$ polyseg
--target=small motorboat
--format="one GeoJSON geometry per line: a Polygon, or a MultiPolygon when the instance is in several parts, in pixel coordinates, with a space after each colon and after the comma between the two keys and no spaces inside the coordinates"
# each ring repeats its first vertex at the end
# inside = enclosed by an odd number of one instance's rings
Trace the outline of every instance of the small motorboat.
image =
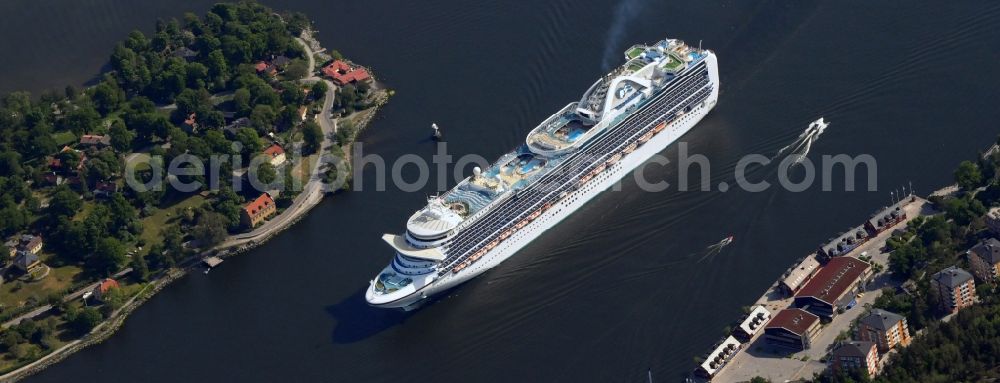
{"type": "Polygon", "coordinates": [[[719,244],[722,246],[725,246],[730,244],[734,241],[734,237],[735,236],[731,235],[722,240],[719,244]]]}

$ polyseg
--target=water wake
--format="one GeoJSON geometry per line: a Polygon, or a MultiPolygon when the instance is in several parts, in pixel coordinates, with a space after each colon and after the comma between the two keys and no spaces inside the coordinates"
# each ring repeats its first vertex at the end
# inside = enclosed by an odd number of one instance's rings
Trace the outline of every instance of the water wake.
{"type": "Polygon", "coordinates": [[[814,141],[823,133],[829,124],[822,117],[813,122],[790,144],[780,149],[772,159],[772,162],[787,152],[791,156],[797,157],[795,163],[797,164],[804,160],[808,154],[814,141]]]}

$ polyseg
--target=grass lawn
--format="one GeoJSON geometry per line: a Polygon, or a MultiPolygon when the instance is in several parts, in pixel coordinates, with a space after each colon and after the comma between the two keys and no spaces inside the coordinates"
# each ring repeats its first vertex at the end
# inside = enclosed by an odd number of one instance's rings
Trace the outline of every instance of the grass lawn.
{"type": "Polygon", "coordinates": [[[139,237],[145,242],[148,249],[151,244],[162,242],[161,230],[178,218],[183,210],[189,207],[196,207],[201,205],[206,199],[198,194],[194,194],[167,207],[158,209],[155,213],[142,219],[143,231],[139,237]]]}
{"type": "MultiPolygon", "coordinates": [[[[51,267],[51,271],[46,277],[39,281],[22,282],[21,280],[15,280],[7,281],[2,285],[0,285],[0,301],[6,309],[21,307],[30,297],[34,297],[39,302],[44,301],[49,294],[54,293],[64,294],[68,288],[81,281],[82,275],[82,269],[78,266],[72,265],[57,267],[51,267]]],[[[43,255],[42,260],[49,258],[43,255]]]]}
{"type": "Polygon", "coordinates": [[[77,137],[73,133],[68,131],[60,132],[51,134],[51,136],[55,141],[58,147],[59,146],[69,145],[78,141],[77,137]]]}
{"type": "Polygon", "coordinates": [[[307,157],[303,157],[302,161],[298,164],[295,165],[294,169],[292,169],[292,175],[299,180],[305,182],[308,178],[313,166],[318,159],[320,154],[314,154],[307,157]]]}
{"type": "Polygon", "coordinates": [[[631,49],[625,54],[627,55],[629,59],[633,59],[637,57],[643,53],[644,49],[639,47],[635,47],[631,49]]]}
{"type": "Polygon", "coordinates": [[[135,164],[134,167],[136,171],[143,171],[148,169],[151,167],[149,163],[150,161],[150,156],[148,153],[140,152],[129,158],[129,162],[135,164]]]}

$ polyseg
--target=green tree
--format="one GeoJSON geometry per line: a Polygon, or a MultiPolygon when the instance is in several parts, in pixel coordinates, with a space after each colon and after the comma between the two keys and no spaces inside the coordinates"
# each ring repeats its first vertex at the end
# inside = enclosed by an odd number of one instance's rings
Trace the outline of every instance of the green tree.
{"type": "Polygon", "coordinates": [[[272,131],[274,123],[277,118],[277,114],[273,108],[269,105],[256,105],[251,113],[250,118],[251,125],[260,133],[272,131]]]}
{"type": "Polygon", "coordinates": [[[117,270],[128,261],[126,254],[126,250],[123,244],[117,238],[102,238],[98,241],[93,258],[93,269],[103,274],[110,274],[117,270]]]}
{"type": "Polygon", "coordinates": [[[72,217],[82,206],[82,202],[79,195],[69,188],[63,185],[58,187],[51,199],[48,209],[49,212],[53,217],[64,216],[72,217]]]}
{"type": "Polygon", "coordinates": [[[305,98],[303,90],[297,83],[285,81],[281,83],[280,87],[281,91],[281,98],[283,103],[288,107],[297,107],[303,103],[305,98]]]}
{"type": "Polygon", "coordinates": [[[131,150],[133,142],[135,138],[135,134],[131,131],[127,129],[123,121],[119,120],[115,120],[112,124],[109,132],[111,139],[111,145],[117,152],[128,152],[131,150]]]}
{"type": "Polygon", "coordinates": [[[242,128],[236,133],[235,140],[241,144],[241,148],[240,152],[243,156],[244,161],[248,161],[251,155],[260,151],[263,144],[263,142],[255,129],[247,128],[242,128]]]}
{"type": "Polygon", "coordinates": [[[269,185],[273,183],[277,178],[277,171],[275,167],[269,162],[263,162],[255,167],[251,167],[258,181],[263,184],[269,185]]]}
{"type": "Polygon", "coordinates": [[[87,307],[82,309],[70,317],[73,317],[69,320],[71,328],[75,330],[79,334],[85,334],[89,332],[103,320],[103,317],[100,311],[92,307],[87,307]]]}
{"type": "Polygon", "coordinates": [[[209,211],[204,213],[199,216],[197,225],[194,228],[193,233],[200,248],[205,249],[211,248],[225,240],[228,234],[227,227],[229,226],[229,222],[227,218],[221,214],[209,211]]]}
{"type": "Polygon", "coordinates": [[[306,77],[309,75],[308,70],[308,62],[304,60],[300,59],[295,59],[285,68],[284,73],[287,78],[292,79],[301,79],[306,77]]]}
{"type": "Polygon", "coordinates": [[[91,97],[97,110],[103,115],[106,116],[113,111],[117,110],[119,106],[125,99],[124,91],[119,86],[113,77],[108,76],[101,83],[94,87],[91,93],[91,97]]]}
{"type": "Polygon", "coordinates": [[[100,114],[89,104],[86,103],[82,105],[77,105],[78,108],[68,112],[63,120],[63,124],[66,129],[71,131],[78,136],[87,133],[95,131],[101,118],[100,114]]]}
{"type": "Polygon", "coordinates": [[[0,153],[0,176],[9,177],[19,177],[23,175],[24,171],[21,165],[21,155],[15,151],[7,150],[0,153]]]}
{"type": "Polygon", "coordinates": [[[150,272],[149,267],[147,263],[144,255],[140,254],[136,254],[132,256],[131,266],[133,270],[131,274],[135,279],[139,281],[144,282],[149,280],[150,272]]]}
{"type": "Polygon", "coordinates": [[[122,307],[128,298],[123,290],[116,287],[112,287],[105,292],[100,299],[103,301],[102,312],[105,317],[109,317],[114,311],[122,307]]]}
{"type": "Polygon", "coordinates": [[[328,90],[328,86],[326,81],[317,81],[312,85],[311,89],[312,97],[317,99],[321,98],[325,95],[328,90]]]}
{"type": "Polygon", "coordinates": [[[978,165],[970,161],[963,161],[954,173],[955,180],[961,189],[969,191],[979,187],[982,180],[982,175],[978,165]]]}
{"type": "Polygon", "coordinates": [[[304,122],[301,126],[302,130],[304,143],[305,145],[304,149],[310,154],[317,152],[320,149],[324,136],[323,132],[319,125],[313,121],[309,120],[304,122]]]}
{"type": "Polygon", "coordinates": [[[253,108],[251,103],[252,101],[251,95],[249,90],[245,88],[239,88],[234,92],[233,101],[236,115],[246,117],[244,116],[249,116],[253,108]]]}

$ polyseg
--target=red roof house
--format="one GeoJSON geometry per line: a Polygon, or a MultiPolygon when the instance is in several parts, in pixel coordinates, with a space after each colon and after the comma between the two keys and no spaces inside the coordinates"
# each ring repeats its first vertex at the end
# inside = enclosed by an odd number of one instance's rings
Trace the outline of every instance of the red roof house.
{"type": "Polygon", "coordinates": [[[277,166],[283,163],[286,159],[285,152],[282,147],[276,144],[274,144],[264,150],[263,153],[268,156],[269,160],[272,165],[277,166]]]}
{"type": "Polygon", "coordinates": [[[369,80],[370,76],[364,68],[357,68],[353,67],[341,60],[337,60],[322,69],[322,72],[333,79],[336,84],[342,86],[351,83],[365,81],[369,80]]]}
{"type": "Polygon", "coordinates": [[[794,297],[794,305],[822,317],[831,318],[836,315],[838,309],[847,309],[853,306],[855,294],[861,291],[866,279],[870,273],[870,266],[867,262],[848,256],[842,256],[833,258],[816,273],[814,277],[799,290],[794,297]]]}
{"type": "Polygon", "coordinates": [[[258,198],[246,205],[241,213],[241,219],[243,224],[248,227],[252,228],[267,218],[276,213],[276,207],[273,200],[268,193],[262,193],[258,198]]]}
{"type": "Polygon", "coordinates": [[[97,285],[93,291],[93,293],[96,299],[101,300],[106,293],[113,288],[120,288],[118,282],[110,278],[106,278],[97,285]]]}

